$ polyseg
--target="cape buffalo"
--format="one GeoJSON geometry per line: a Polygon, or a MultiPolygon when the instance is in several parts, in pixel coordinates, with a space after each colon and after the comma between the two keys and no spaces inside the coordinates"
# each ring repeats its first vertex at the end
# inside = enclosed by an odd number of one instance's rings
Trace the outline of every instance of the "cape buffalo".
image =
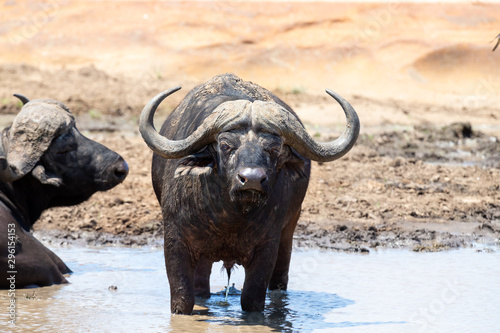
{"type": "Polygon", "coordinates": [[[146,143],[154,152],[152,164],[152,177],[154,190],[161,206],[164,222],[164,253],[171,295],[171,312],[176,313],[191,314],[196,296],[210,297],[209,279],[213,262],[222,260],[228,269],[235,263],[245,268],[245,279],[241,297],[241,306],[244,311],[263,311],[267,290],[286,290],[293,236],[309,180],[311,160],[326,162],[340,158],[350,150],[358,137],[360,125],[356,112],[348,102],[333,92],[326,90],[342,107],[347,117],[347,126],[342,136],[332,142],[318,143],[309,135],[293,110],[269,91],[253,83],[243,81],[231,73],[215,77],[192,90],[169,116],[158,134],[153,125],[154,113],[161,102],[180,87],[160,93],[145,106],[140,119],[140,131],[146,143]]]}
{"type": "Polygon", "coordinates": [[[21,287],[34,284],[40,286],[63,283],[67,282],[63,274],[71,272],[61,259],[32,236],[30,229],[44,210],[50,207],[73,205],[83,202],[97,191],[105,191],[122,182],[128,174],[128,166],[121,156],[100,144],[89,139],[82,135],[75,126],[75,119],[66,106],[58,101],[43,99],[30,101],[22,95],[17,95],[25,104],[14,120],[12,126],[3,130],[0,145],[0,288],[21,287]]]}

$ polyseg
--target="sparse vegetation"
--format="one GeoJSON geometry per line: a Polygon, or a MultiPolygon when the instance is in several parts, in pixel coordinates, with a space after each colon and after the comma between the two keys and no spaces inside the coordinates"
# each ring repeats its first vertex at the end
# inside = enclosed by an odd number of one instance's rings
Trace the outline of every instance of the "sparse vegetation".
{"type": "Polygon", "coordinates": [[[26,299],[30,300],[34,299],[38,299],[37,298],[36,290],[35,290],[30,294],[26,294],[24,295],[26,299]]]}
{"type": "Polygon", "coordinates": [[[103,115],[99,110],[95,109],[90,109],[89,112],[89,116],[93,119],[97,119],[95,120],[101,119],[103,115]]]}

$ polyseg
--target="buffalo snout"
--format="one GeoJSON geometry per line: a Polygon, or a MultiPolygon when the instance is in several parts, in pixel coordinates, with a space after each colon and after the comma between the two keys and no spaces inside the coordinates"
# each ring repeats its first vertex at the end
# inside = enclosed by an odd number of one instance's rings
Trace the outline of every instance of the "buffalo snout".
{"type": "Polygon", "coordinates": [[[240,190],[253,190],[261,192],[263,191],[263,187],[268,179],[267,175],[264,169],[257,167],[248,167],[239,171],[236,176],[240,190]]]}
{"type": "Polygon", "coordinates": [[[104,162],[99,163],[95,165],[92,174],[94,171],[97,175],[101,174],[95,180],[98,190],[102,191],[110,189],[115,186],[123,182],[127,176],[129,172],[129,167],[126,161],[118,154],[106,148],[106,154],[108,155],[104,162]]]}
{"type": "Polygon", "coordinates": [[[118,160],[112,167],[113,173],[112,171],[113,178],[116,183],[120,183],[124,181],[124,180],[127,176],[129,172],[129,167],[126,161],[121,157],[118,160]]]}

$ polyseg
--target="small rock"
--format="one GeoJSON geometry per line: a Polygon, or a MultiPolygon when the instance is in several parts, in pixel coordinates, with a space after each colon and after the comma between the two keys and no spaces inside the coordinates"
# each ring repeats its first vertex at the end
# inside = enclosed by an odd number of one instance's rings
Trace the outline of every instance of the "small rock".
{"type": "Polygon", "coordinates": [[[436,183],[434,182],[439,182],[440,178],[441,178],[439,174],[437,174],[433,176],[430,180],[431,182],[436,183]]]}

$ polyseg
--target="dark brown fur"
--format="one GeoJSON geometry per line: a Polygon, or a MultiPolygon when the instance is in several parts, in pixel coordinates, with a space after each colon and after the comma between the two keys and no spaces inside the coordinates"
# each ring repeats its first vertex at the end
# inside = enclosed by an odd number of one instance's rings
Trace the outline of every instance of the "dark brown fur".
{"type": "MultiPolygon", "coordinates": [[[[263,311],[267,288],[286,290],[293,235],[308,184],[310,171],[310,161],[300,156],[277,135],[261,131],[258,124],[246,121],[238,128],[218,135],[217,140],[198,153],[178,160],[167,160],[155,154],[153,158],[152,176],[155,192],[161,205],[164,220],[165,240],[164,246],[166,267],[171,291],[171,310],[175,313],[189,314],[193,309],[195,294],[206,297],[210,295],[209,279],[212,263],[216,261],[233,262],[245,268],[245,279],[241,299],[242,309],[246,311],[263,311]],[[257,168],[264,171],[267,176],[262,182],[262,190],[244,189],[235,176],[244,168],[257,168]]],[[[233,75],[220,75],[191,91],[164,123],[160,133],[167,138],[179,140],[188,137],[216,107],[225,101],[246,100],[252,102],[256,100],[274,101],[296,116],[288,106],[268,91],[252,83],[243,81],[233,75]]]]}
{"type": "MultiPolygon", "coordinates": [[[[24,135],[14,136],[16,142],[10,141],[10,127],[4,130],[3,141],[0,145],[0,155],[5,154],[9,148],[18,147],[18,165],[33,165],[33,169],[23,169],[24,175],[12,181],[1,178],[0,186],[0,288],[10,288],[11,281],[6,279],[14,275],[9,271],[15,271],[15,284],[16,288],[32,285],[44,286],[68,282],[63,275],[71,272],[58,256],[37,241],[29,231],[44,210],[50,207],[72,205],[85,201],[95,192],[109,189],[122,182],[128,173],[128,166],[120,155],[85,137],[77,129],[70,121],[67,127],[62,126],[51,138],[44,137],[48,147],[41,150],[35,147],[28,151],[36,153],[26,154],[22,147],[27,143],[18,141],[24,135]],[[25,158],[35,158],[27,162],[25,158]]],[[[56,101],[44,100],[35,100],[31,106],[40,104],[48,108],[58,105],[56,101]]],[[[31,124],[29,114],[24,120],[24,124],[31,124]]],[[[2,167],[9,167],[9,155],[5,161],[2,167]]],[[[39,127],[36,126],[25,126],[28,131],[39,127]]],[[[37,116],[44,115],[36,110],[32,113],[37,116]]],[[[37,133],[30,133],[30,137],[37,137],[37,133]]],[[[51,119],[31,122],[42,123],[51,119]]],[[[11,177],[6,171],[2,176],[11,177]]],[[[64,107],[62,112],[70,112],[64,107]]],[[[19,133],[25,131],[24,127],[19,133]]]]}

